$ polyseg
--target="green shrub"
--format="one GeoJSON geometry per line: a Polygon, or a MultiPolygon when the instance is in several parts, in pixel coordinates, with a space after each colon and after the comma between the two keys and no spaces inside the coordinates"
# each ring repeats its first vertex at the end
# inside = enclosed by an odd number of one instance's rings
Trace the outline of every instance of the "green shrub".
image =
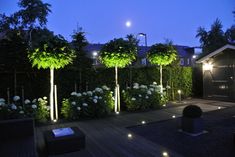
{"type": "Polygon", "coordinates": [[[167,97],[165,92],[161,94],[160,91],[160,86],[159,86],[155,83],[152,84],[148,86],[144,85],[139,85],[138,83],[134,83],[133,88],[128,88],[122,92],[123,94],[123,100],[125,104],[128,111],[149,110],[148,109],[154,108],[158,108],[160,107],[167,102],[167,97]]]}
{"type": "MultiPolygon", "coordinates": [[[[46,122],[49,118],[49,109],[50,111],[48,104],[47,98],[45,97],[41,98],[38,99],[38,100],[34,105],[38,106],[37,107],[35,115],[35,120],[39,122],[46,122]]],[[[33,105],[31,107],[34,108],[33,105]]]]}
{"type": "Polygon", "coordinates": [[[21,101],[19,96],[14,96],[11,104],[6,104],[4,99],[2,98],[0,98],[0,118],[1,120],[14,119],[30,117],[31,118],[35,118],[36,121],[41,122],[46,122],[48,118],[49,114],[49,109],[47,105],[47,98],[45,97],[37,99],[35,99],[32,101],[28,100],[30,99],[25,99],[24,104],[22,104],[22,101],[21,101]]]}
{"type": "Polygon", "coordinates": [[[82,118],[96,118],[103,117],[107,115],[113,110],[114,104],[112,93],[108,87],[106,86],[102,86],[102,88],[95,88],[95,90],[81,93],[72,92],[70,98],[66,99],[63,100],[62,106],[61,113],[64,117],[64,118],[72,120],[82,118]]]}

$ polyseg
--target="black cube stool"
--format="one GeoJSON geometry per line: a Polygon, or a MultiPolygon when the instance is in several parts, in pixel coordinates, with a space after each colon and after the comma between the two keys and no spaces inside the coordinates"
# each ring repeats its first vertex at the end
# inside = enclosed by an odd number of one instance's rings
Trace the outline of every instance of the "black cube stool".
{"type": "Polygon", "coordinates": [[[70,135],[63,136],[59,137],[55,137],[52,131],[53,130],[47,131],[44,134],[47,153],[50,155],[60,154],[77,151],[81,149],[85,148],[85,135],[81,130],[76,127],[71,127],[71,128],[74,132],[74,134],[70,135]]]}

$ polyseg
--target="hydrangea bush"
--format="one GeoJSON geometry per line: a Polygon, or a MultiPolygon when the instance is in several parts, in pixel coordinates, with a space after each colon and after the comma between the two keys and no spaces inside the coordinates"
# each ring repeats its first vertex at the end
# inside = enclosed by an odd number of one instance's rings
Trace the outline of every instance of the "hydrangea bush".
{"type": "Polygon", "coordinates": [[[12,102],[9,104],[6,103],[5,99],[1,98],[0,99],[0,120],[11,119],[23,118],[32,117],[30,118],[35,118],[35,120],[39,122],[43,122],[47,121],[49,114],[49,108],[47,105],[47,97],[39,98],[40,99],[35,99],[31,101],[29,99],[25,99],[23,104],[21,98],[18,96],[14,96],[12,102]]]}
{"type": "Polygon", "coordinates": [[[161,86],[157,85],[154,81],[154,83],[148,86],[146,85],[139,85],[138,83],[134,83],[132,88],[127,88],[127,89],[122,91],[123,99],[124,102],[128,111],[149,110],[147,109],[158,108],[162,106],[162,105],[167,103],[168,99],[167,100],[166,92],[164,92],[165,88],[163,88],[163,93],[160,93],[161,86]]]}
{"type": "Polygon", "coordinates": [[[114,100],[112,91],[106,86],[102,86],[101,88],[97,87],[92,91],[88,91],[81,93],[72,92],[70,98],[66,99],[63,100],[62,105],[61,114],[67,119],[73,120],[81,118],[93,118],[102,117],[107,115],[113,110],[114,104],[114,100]]]}

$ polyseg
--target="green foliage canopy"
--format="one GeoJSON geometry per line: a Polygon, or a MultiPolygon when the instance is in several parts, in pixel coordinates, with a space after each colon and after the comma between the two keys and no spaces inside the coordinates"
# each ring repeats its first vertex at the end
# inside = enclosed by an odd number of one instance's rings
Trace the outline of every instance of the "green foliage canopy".
{"type": "Polygon", "coordinates": [[[64,66],[69,64],[72,63],[73,59],[75,58],[75,54],[73,50],[72,50],[67,42],[63,37],[59,35],[60,36],[55,36],[49,39],[48,41],[40,43],[38,47],[34,49],[30,50],[29,49],[28,56],[29,58],[32,63],[33,67],[35,66],[39,69],[41,68],[46,69],[48,68],[53,69],[51,68],[56,69],[63,68],[64,66]]]}
{"type": "Polygon", "coordinates": [[[137,47],[132,43],[131,43],[128,41],[121,38],[117,39],[112,40],[103,46],[100,52],[100,59],[103,64],[108,67],[118,67],[122,68],[126,66],[127,65],[131,64],[132,61],[136,59],[137,49],[137,47]]]}
{"type": "Polygon", "coordinates": [[[175,59],[176,61],[177,54],[175,53],[177,53],[175,49],[172,45],[156,44],[152,46],[151,47],[147,55],[148,60],[153,64],[161,65],[163,66],[171,64],[175,59]]]}

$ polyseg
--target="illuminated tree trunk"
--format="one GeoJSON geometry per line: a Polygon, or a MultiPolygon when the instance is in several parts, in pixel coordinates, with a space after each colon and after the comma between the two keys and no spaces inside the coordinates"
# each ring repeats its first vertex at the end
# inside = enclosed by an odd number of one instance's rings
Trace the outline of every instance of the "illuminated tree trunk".
{"type": "Polygon", "coordinates": [[[162,93],[163,92],[162,79],[162,65],[160,65],[160,92],[162,93]]]}
{"type": "Polygon", "coordinates": [[[54,120],[54,93],[53,95],[54,91],[54,70],[52,67],[50,70],[50,119],[53,120],[54,120]]]}
{"type": "Polygon", "coordinates": [[[115,68],[115,86],[116,84],[115,89],[115,112],[119,112],[120,110],[120,93],[118,81],[118,69],[116,65],[115,68]]]}

